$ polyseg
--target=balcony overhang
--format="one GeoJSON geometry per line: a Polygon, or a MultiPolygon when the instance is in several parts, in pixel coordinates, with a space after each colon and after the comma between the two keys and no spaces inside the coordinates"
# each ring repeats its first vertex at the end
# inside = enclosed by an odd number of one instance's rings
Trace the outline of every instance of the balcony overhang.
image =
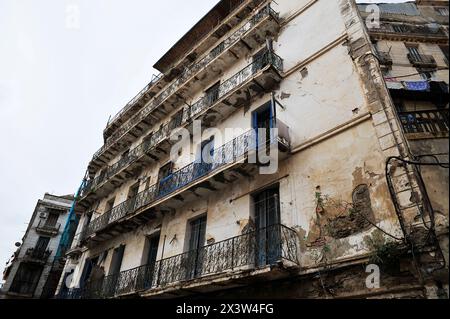
{"type": "Polygon", "coordinates": [[[372,39],[377,41],[382,40],[398,41],[407,42],[414,42],[418,41],[427,43],[444,44],[448,44],[448,38],[445,34],[423,33],[403,33],[390,31],[386,31],[374,29],[369,30],[369,34],[372,39]]]}
{"type": "Polygon", "coordinates": [[[168,79],[163,76],[157,77],[155,76],[150,83],[119,112],[113,118],[109,120],[107,125],[103,133],[105,142],[111,135],[117,129],[132,117],[132,115],[139,111],[143,107],[155,96],[156,96],[158,92],[162,90],[164,86],[168,84],[168,79]]]}
{"type": "Polygon", "coordinates": [[[249,14],[257,6],[264,1],[262,0],[251,1],[245,0],[221,0],[173,46],[160,59],[153,67],[164,74],[168,74],[171,69],[177,68],[181,70],[188,64],[192,62],[216,42],[220,38],[249,14]],[[192,43],[198,43],[193,49],[192,43]]]}
{"type": "Polygon", "coordinates": [[[82,246],[81,248],[81,245],[77,245],[71,248],[66,251],[65,256],[71,258],[79,258],[82,254],[84,250],[82,246]]]}
{"type": "Polygon", "coordinates": [[[107,163],[121,151],[127,148],[131,143],[154,123],[164,119],[171,112],[187,102],[189,98],[189,93],[196,90],[200,90],[207,83],[221,74],[230,63],[265,43],[267,37],[273,36],[279,31],[279,21],[276,13],[271,8],[269,4],[259,9],[251,18],[219,45],[198,61],[188,67],[183,68],[183,72],[177,73],[178,78],[169,85],[152,101],[145,106],[145,110],[141,106],[141,112],[145,111],[145,116],[130,119],[134,124],[122,122],[123,127],[118,126],[115,133],[106,140],[104,146],[95,154],[88,167],[88,171],[91,175],[107,163]]]}
{"type": "Polygon", "coordinates": [[[58,235],[59,231],[57,228],[48,228],[36,227],[36,232],[41,234],[50,236],[54,236],[58,235]]]}
{"type": "Polygon", "coordinates": [[[117,114],[109,122],[104,131],[104,136],[105,140],[118,128],[147,103],[170,81],[180,74],[180,70],[184,69],[213,45],[218,39],[248,16],[252,11],[256,7],[264,1],[222,0],[207,14],[181,39],[155,64],[154,68],[167,75],[162,77],[153,83],[153,81],[146,87],[117,114]],[[193,48],[192,43],[200,43],[193,48]]]}
{"type": "Polygon", "coordinates": [[[8,291],[5,294],[8,296],[12,297],[16,299],[29,299],[33,298],[33,294],[31,293],[19,293],[8,291]]]}
{"type": "MultiPolygon", "coordinates": [[[[261,162],[261,150],[253,148],[251,142],[254,138],[253,130],[224,145],[215,152],[216,159],[213,164],[193,163],[175,172],[166,180],[153,185],[132,199],[114,207],[112,211],[103,214],[91,221],[83,241],[85,245],[89,244],[94,245],[117,236],[123,233],[128,232],[157,217],[157,213],[164,214],[182,206],[187,202],[203,197],[209,196],[211,192],[219,191],[242,178],[248,178],[257,174],[260,167],[266,165],[261,162]]],[[[289,154],[290,146],[288,129],[281,121],[277,120],[279,135],[272,137],[270,155],[264,147],[265,163],[284,160],[289,154]]]]}
{"type": "Polygon", "coordinates": [[[48,257],[44,258],[35,257],[29,256],[24,256],[22,260],[23,262],[35,264],[40,265],[45,265],[47,263],[48,257]]]}
{"type": "Polygon", "coordinates": [[[54,236],[58,235],[61,224],[51,225],[46,225],[45,223],[41,223],[41,220],[38,225],[35,229],[37,233],[44,234],[42,235],[54,236]]]}
{"type": "Polygon", "coordinates": [[[169,96],[165,103],[178,106],[186,103],[189,99],[191,92],[197,92],[202,90],[210,83],[216,79],[238,60],[246,56],[266,43],[266,39],[275,36],[278,32],[280,27],[277,15],[268,4],[261,9],[248,21],[214,49],[196,63],[191,66],[183,73],[179,76],[178,80],[180,83],[176,90],[169,96]]]}
{"type": "Polygon", "coordinates": [[[164,287],[152,289],[138,293],[139,297],[151,299],[167,299],[188,297],[193,295],[209,293],[220,291],[227,289],[239,288],[249,286],[263,282],[272,281],[288,278],[297,273],[299,269],[299,265],[286,261],[281,261],[276,265],[270,265],[257,269],[251,268],[244,270],[237,270],[203,277],[184,282],[180,282],[164,287]]]}
{"type": "MultiPolygon", "coordinates": [[[[245,68],[223,83],[219,88],[218,96],[216,101],[212,102],[208,100],[204,97],[195,103],[187,110],[183,116],[184,119],[180,127],[185,127],[192,131],[192,124],[194,120],[202,120],[203,126],[212,127],[236,111],[241,107],[250,106],[253,99],[266,93],[271,92],[277,87],[282,79],[281,72],[282,66],[282,62],[280,58],[272,53],[267,53],[267,57],[272,57],[268,61],[267,65],[255,67],[255,62],[245,68]]],[[[145,147],[145,151],[129,164],[128,164],[112,176],[100,183],[93,181],[95,186],[90,185],[90,189],[84,190],[77,204],[87,208],[95,201],[105,196],[118,187],[131,177],[136,175],[145,164],[157,161],[162,157],[170,153],[170,149],[174,142],[170,141],[170,132],[167,128],[163,126],[160,140],[154,145],[150,147],[145,147]]]]}
{"type": "Polygon", "coordinates": [[[298,235],[295,230],[280,224],[271,224],[264,228],[257,228],[233,237],[151,263],[108,276],[100,280],[89,282],[85,285],[81,294],[81,298],[125,298],[139,295],[147,297],[175,296],[183,296],[188,291],[192,293],[202,293],[248,285],[258,281],[263,281],[281,279],[298,272],[300,266],[298,257],[299,251],[298,235]]]}

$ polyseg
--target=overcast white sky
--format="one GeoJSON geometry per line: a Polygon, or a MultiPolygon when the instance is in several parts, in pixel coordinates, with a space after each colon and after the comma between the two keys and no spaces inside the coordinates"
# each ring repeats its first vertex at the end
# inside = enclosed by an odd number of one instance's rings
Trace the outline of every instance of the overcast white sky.
{"type": "MultiPolygon", "coordinates": [[[[155,1],[139,0],[0,0],[0,149],[0,282],[3,266],[15,249],[14,243],[21,240],[37,200],[47,192],[59,195],[74,193],[79,185],[92,155],[102,144],[102,131],[109,117],[117,112],[149,82],[154,71],[151,67],[175,42],[218,1],[214,0],[197,0],[193,1],[175,0],[155,1]],[[79,9],[79,29],[69,18],[79,9]]],[[[401,0],[389,0],[385,2],[406,2],[401,0]]],[[[368,0],[359,2],[377,2],[368,0]]]]}

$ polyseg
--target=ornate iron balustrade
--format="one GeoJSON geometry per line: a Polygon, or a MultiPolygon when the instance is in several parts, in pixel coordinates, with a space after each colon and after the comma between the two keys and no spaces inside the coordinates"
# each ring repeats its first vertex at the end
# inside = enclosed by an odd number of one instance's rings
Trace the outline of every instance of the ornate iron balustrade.
{"type": "Polygon", "coordinates": [[[70,248],[68,249],[67,254],[69,254],[78,249],[81,248],[81,242],[83,238],[83,231],[79,231],[81,232],[76,233],[73,238],[72,241],[70,248]]]}
{"type": "Polygon", "coordinates": [[[280,119],[272,119],[268,127],[278,128],[278,136],[275,136],[273,131],[270,131],[269,141],[265,141],[258,139],[258,132],[252,129],[234,139],[218,148],[213,150],[211,157],[208,162],[203,162],[195,161],[180,169],[170,175],[166,178],[152,185],[132,198],[114,207],[109,211],[104,213],[90,222],[83,234],[83,239],[101,230],[144,207],[165,197],[198,180],[209,174],[219,170],[229,164],[235,163],[246,157],[249,152],[258,150],[271,144],[282,142],[285,146],[289,146],[289,129],[280,119]]]}
{"type": "Polygon", "coordinates": [[[276,224],[257,230],[178,255],[160,260],[153,264],[139,267],[124,271],[116,275],[106,277],[102,280],[89,283],[82,289],[81,298],[91,299],[96,298],[111,298],[135,293],[147,290],[166,287],[171,284],[186,282],[206,276],[215,275],[232,271],[249,271],[277,264],[284,261],[289,262],[293,265],[299,265],[298,252],[298,236],[295,230],[280,224],[276,224]]]}
{"type": "Polygon", "coordinates": [[[79,288],[71,288],[66,290],[60,291],[56,296],[55,294],[55,299],[81,299],[82,294],[82,290],[79,288]]]}
{"type": "Polygon", "coordinates": [[[244,35],[251,30],[261,21],[268,16],[272,16],[278,20],[278,15],[271,7],[269,4],[256,13],[246,24],[236,31],[228,38],[216,47],[207,55],[199,61],[186,69],[181,75],[160,94],[157,96],[149,103],[137,114],[125,123],[109,137],[103,146],[94,154],[93,158],[94,160],[100,156],[107,148],[138,123],[148,116],[151,112],[164,102],[167,98],[177,91],[180,86],[186,83],[187,80],[191,78],[227,49],[237,42],[244,35]]]}
{"type": "Polygon", "coordinates": [[[85,238],[130,214],[142,207],[146,206],[157,200],[162,198],[182,187],[199,179],[209,173],[227,164],[235,162],[244,156],[248,151],[256,149],[256,134],[254,130],[251,130],[227,143],[214,151],[212,161],[214,163],[200,163],[194,162],[180,169],[158,183],[152,185],[132,198],[114,207],[109,211],[92,220],[88,226],[84,235],[85,238]]]}
{"type": "Polygon", "coordinates": [[[175,128],[180,127],[196,117],[201,113],[212,107],[216,102],[247,81],[266,67],[271,66],[281,72],[283,68],[283,60],[272,51],[268,51],[260,57],[237,73],[219,86],[214,92],[206,95],[191,106],[184,109],[182,116],[176,117],[164,125],[152,135],[150,139],[145,141],[125,155],[115,164],[106,168],[100,175],[93,179],[86,182],[81,192],[81,198],[85,197],[89,192],[109,179],[123,169],[154,148],[165,139],[169,138],[175,128]]]}
{"type": "Polygon", "coordinates": [[[399,113],[400,118],[404,129],[406,133],[449,133],[449,109],[444,109],[440,110],[433,110],[423,111],[405,112],[399,113]]]}
{"type": "Polygon", "coordinates": [[[437,66],[437,63],[433,56],[429,55],[421,55],[423,54],[418,55],[414,55],[410,53],[409,52],[407,56],[411,64],[418,66],[422,66],[422,67],[426,66],[431,67],[437,66]]]}
{"type": "Polygon", "coordinates": [[[36,231],[42,232],[45,233],[57,234],[59,231],[61,225],[60,223],[52,224],[47,224],[45,221],[41,220],[40,220],[38,224],[38,226],[36,226],[36,231]]]}
{"type": "Polygon", "coordinates": [[[162,74],[157,74],[159,75],[153,75],[151,80],[134,98],[128,102],[124,108],[123,108],[115,115],[110,119],[108,121],[106,129],[107,129],[134,105],[136,104],[138,100],[148,92],[163,76],[162,74]]]}
{"type": "Polygon", "coordinates": [[[436,37],[446,37],[446,33],[444,31],[441,27],[435,29],[431,29],[431,28],[425,25],[421,26],[399,25],[387,24],[383,24],[378,28],[370,29],[368,33],[375,34],[382,34],[399,36],[414,36],[431,37],[435,36],[436,37]]]}
{"type": "Polygon", "coordinates": [[[11,293],[23,296],[32,297],[32,296],[34,292],[34,283],[30,280],[19,280],[15,278],[14,279],[8,291],[10,293],[11,293]]]}
{"type": "Polygon", "coordinates": [[[383,65],[390,66],[394,63],[393,62],[391,55],[387,52],[378,52],[377,55],[379,59],[380,64],[383,65]]]}
{"type": "Polygon", "coordinates": [[[42,249],[28,248],[25,253],[24,258],[26,259],[37,260],[43,262],[45,262],[48,258],[51,255],[52,251],[47,249],[42,249]]]}

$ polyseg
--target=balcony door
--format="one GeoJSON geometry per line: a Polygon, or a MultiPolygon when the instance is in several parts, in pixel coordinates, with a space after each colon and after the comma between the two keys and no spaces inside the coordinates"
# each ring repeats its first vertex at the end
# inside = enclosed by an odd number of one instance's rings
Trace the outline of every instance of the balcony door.
{"type": "Polygon", "coordinates": [[[96,297],[99,292],[101,285],[95,280],[93,272],[94,267],[98,264],[99,256],[91,258],[86,258],[83,270],[80,280],[80,287],[87,298],[92,298],[96,297]]]}
{"type": "Polygon", "coordinates": [[[210,105],[214,104],[219,98],[220,88],[220,81],[219,81],[206,90],[205,93],[207,101],[207,104],[210,105]]]}
{"type": "Polygon", "coordinates": [[[172,176],[173,170],[173,162],[169,162],[169,163],[161,167],[158,174],[158,192],[159,196],[164,196],[171,192],[172,189],[174,188],[172,176]]]}
{"type": "Polygon", "coordinates": [[[129,212],[134,211],[135,206],[136,202],[136,198],[139,192],[140,182],[138,182],[136,183],[130,187],[127,198],[128,202],[129,200],[129,206],[128,204],[129,210],[129,212]]]}
{"type": "Polygon", "coordinates": [[[44,255],[50,240],[50,237],[46,237],[40,236],[35,246],[34,251],[35,256],[38,257],[42,255],[44,255]]]}
{"type": "Polygon", "coordinates": [[[106,203],[105,209],[105,213],[109,212],[110,211],[114,208],[115,198],[115,197],[111,199],[106,203]]]}
{"type": "Polygon", "coordinates": [[[211,170],[213,166],[214,152],[214,136],[213,136],[206,140],[201,143],[197,152],[196,161],[194,165],[194,178],[200,177],[206,174],[211,170]]]}
{"type": "Polygon", "coordinates": [[[153,282],[156,277],[157,268],[156,265],[158,250],[160,239],[160,235],[159,233],[156,235],[154,235],[147,238],[146,253],[145,267],[143,267],[139,275],[143,277],[138,279],[137,285],[138,289],[148,289],[153,287],[153,282]]]}
{"type": "Polygon", "coordinates": [[[104,289],[108,296],[112,296],[115,292],[118,284],[120,285],[119,278],[125,249],[125,245],[122,245],[115,249],[114,249],[108,274],[108,280],[104,283],[105,285],[104,289]]]}
{"type": "Polygon", "coordinates": [[[422,61],[422,56],[419,50],[419,47],[414,45],[408,45],[407,48],[412,58],[416,61],[422,61]]]}
{"type": "Polygon", "coordinates": [[[43,268],[41,265],[37,265],[30,263],[21,263],[17,271],[9,290],[11,292],[20,294],[33,295],[36,288],[39,282],[40,277],[43,270],[43,268]]]}
{"type": "Polygon", "coordinates": [[[256,133],[257,142],[257,146],[261,146],[266,145],[271,141],[271,133],[270,129],[274,126],[274,111],[271,100],[265,104],[252,113],[252,126],[256,133]],[[265,141],[262,140],[264,136],[260,136],[259,132],[262,128],[266,132],[265,137],[265,141]]]}
{"type": "Polygon", "coordinates": [[[254,75],[255,74],[266,66],[267,66],[269,61],[268,60],[266,57],[267,57],[269,51],[268,51],[267,47],[265,47],[253,55],[252,59],[253,61],[253,65],[252,70],[254,75]]]}
{"type": "Polygon", "coordinates": [[[201,275],[202,271],[203,257],[203,248],[205,244],[206,230],[207,217],[205,216],[190,221],[188,226],[189,228],[188,232],[189,232],[188,252],[186,256],[185,264],[186,270],[186,279],[192,279],[197,277],[201,275]]]}
{"type": "Polygon", "coordinates": [[[274,264],[281,258],[281,237],[279,223],[280,225],[280,214],[279,191],[278,186],[264,191],[254,195],[254,206],[256,230],[256,265],[259,267],[274,264]]]}

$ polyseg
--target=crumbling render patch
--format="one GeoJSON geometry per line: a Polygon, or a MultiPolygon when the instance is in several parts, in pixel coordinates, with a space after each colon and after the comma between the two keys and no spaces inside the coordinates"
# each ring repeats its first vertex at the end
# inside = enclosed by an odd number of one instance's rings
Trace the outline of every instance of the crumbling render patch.
{"type": "Polygon", "coordinates": [[[362,184],[355,188],[352,194],[352,204],[343,200],[333,198],[329,196],[324,196],[320,191],[320,187],[317,188],[316,195],[316,200],[317,204],[316,213],[317,218],[314,223],[311,229],[308,240],[310,248],[320,246],[327,242],[326,238],[330,237],[334,239],[343,239],[370,229],[371,222],[374,218],[368,185],[362,184]]]}
{"type": "Polygon", "coordinates": [[[371,225],[369,221],[374,217],[372,208],[369,190],[367,185],[359,185],[354,191],[352,196],[353,204],[348,206],[347,214],[338,216],[333,219],[329,219],[328,229],[330,236],[337,239],[346,238],[352,235],[360,232],[369,229],[371,225]]]}

